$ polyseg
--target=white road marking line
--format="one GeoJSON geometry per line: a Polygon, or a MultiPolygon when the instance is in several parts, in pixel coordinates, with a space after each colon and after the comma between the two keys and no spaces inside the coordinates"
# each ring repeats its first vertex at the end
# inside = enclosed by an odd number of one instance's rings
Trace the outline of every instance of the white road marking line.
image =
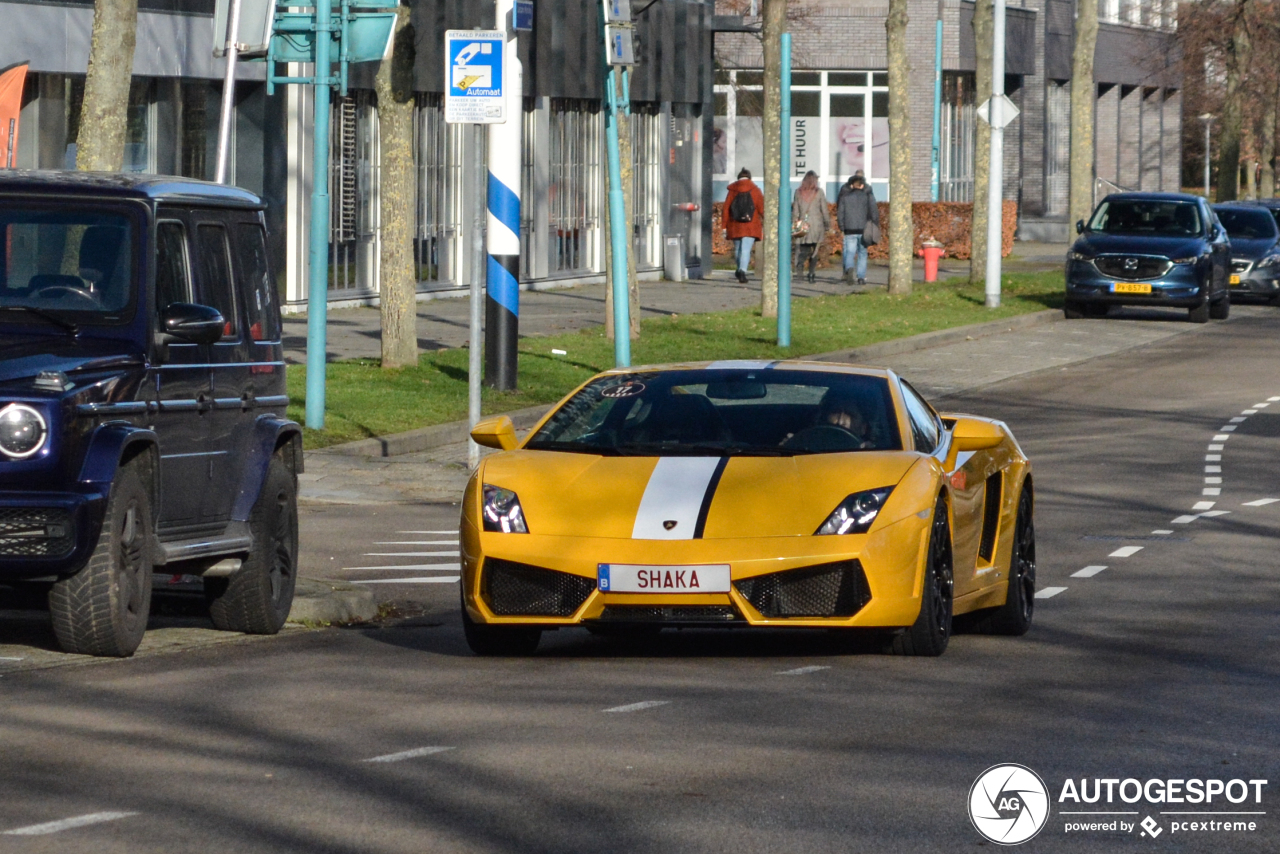
{"type": "Polygon", "coordinates": [[[1152,531],[1152,535],[1166,535],[1173,534],[1174,531],[1167,529],[1157,529],[1152,531]]]}
{"type": "Polygon", "coordinates": [[[1207,484],[1221,484],[1224,480],[1219,476],[1206,476],[1203,481],[1207,484]]]}
{"type": "Polygon", "coordinates": [[[1065,587],[1045,587],[1035,593],[1034,599],[1046,599],[1051,598],[1063,592],[1068,588],[1065,587]]]}
{"type": "Polygon", "coordinates": [[[360,584],[388,584],[397,583],[414,584],[437,583],[455,583],[460,580],[460,576],[447,576],[441,577],[437,576],[435,577],[415,577],[403,578],[352,580],[351,583],[360,584]]]}
{"type": "Polygon", "coordinates": [[[428,755],[436,754],[454,749],[453,747],[443,746],[432,746],[412,749],[362,760],[367,763],[387,763],[396,762],[428,755]]]}
{"type": "Polygon", "coordinates": [[[1222,458],[1221,454],[1209,454],[1205,456],[1205,462],[1220,462],[1222,458]]]}
{"type": "Polygon", "coordinates": [[[1280,396],[1274,396],[1268,398],[1268,402],[1273,402],[1280,401],[1280,396]]]}
{"type": "Polygon", "coordinates": [[[1246,420],[1245,416],[1236,416],[1229,419],[1229,424],[1238,424],[1246,420]]]}
{"type": "Polygon", "coordinates": [[[785,671],[778,672],[774,675],[796,676],[801,675],[805,675],[829,669],[829,666],[805,666],[785,671]]]}
{"type": "Polygon", "coordinates": [[[1205,517],[1216,517],[1229,514],[1231,511],[1219,510],[1211,510],[1200,514],[1205,517]]]}
{"type": "Polygon", "coordinates": [[[403,531],[396,531],[397,534],[412,535],[447,535],[451,534],[456,536],[458,534],[458,530],[456,528],[451,530],[433,530],[427,531],[423,530],[403,531]]]}
{"type": "Polygon", "coordinates": [[[1209,474],[1221,473],[1222,469],[1220,465],[1205,465],[1205,472],[1209,474]]]}
{"type": "Polygon", "coordinates": [[[456,571],[460,570],[461,566],[459,563],[439,563],[434,564],[393,565],[373,566],[343,567],[343,571],[360,570],[386,570],[419,571],[426,570],[445,571],[449,570],[456,571]]]}
{"type": "MultiPolygon", "coordinates": [[[[1214,436],[1212,440],[1214,442],[1224,442],[1230,439],[1230,435],[1223,433],[1221,433],[1214,436]]],[[[1211,445],[1210,447],[1211,451],[1213,449],[1211,445]]],[[[1221,448],[1217,449],[1221,451],[1221,448]]]]}
{"type": "Polygon", "coordinates": [[[1247,416],[1257,414],[1257,408],[1251,408],[1242,411],[1242,415],[1247,416]]]}
{"type": "Polygon", "coordinates": [[[1207,487],[1202,490],[1202,495],[1209,496],[1217,496],[1221,494],[1221,487],[1207,487]]]}
{"type": "Polygon", "coordinates": [[[1200,511],[1212,509],[1215,505],[1216,502],[1210,501],[1199,501],[1191,508],[1196,511],[1200,511]]]}
{"type": "Polygon", "coordinates": [[[1257,409],[1264,408],[1269,406],[1269,402],[1260,402],[1252,405],[1252,408],[1257,409]]]}
{"type": "Polygon", "coordinates": [[[1228,424],[1218,428],[1225,433],[1229,433],[1236,430],[1238,425],[1228,424]]]}
{"type": "MultiPolygon", "coordinates": [[[[1222,451],[1225,447],[1221,444],[1211,444],[1206,448],[1210,451],[1222,451]]],[[[1224,436],[1223,439],[1228,438],[1224,436]]]]}
{"type": "Polygon", "coordinates": [[[0,656],[0,661],[21,661],[25,660],[25,657],[16,657],[0,656]]]}
{"type": "Polygon", "coordinates": [[[404,557],[460,557],[460,551],[431,551],[429,552],[406,552],[384,553],[365,553],[361,556],[381,556],[404,557]]]}
{"type": "Polygon", "coordinates": [[[3,835],[18,835],[23,836],[46,835],[66,830],[120,819],[136,815],[138,812],[99,812],[60,820],[3,831],[3,835]]]}
{"type": "Polygon", "coordinates": [[[1258,507],[1280,502],[1280,499],[1276,498],[1263,498],[1243,503],[1242,506],[1258,507]]]}
{"type": "Polygon", "coordinates": [[[1110,557],[1126,558],[1131,556],[1142,550],[1143,546],[1125,546],[1117,549],[1108,555],[1110,557]]]}
{"type": "Polygon", "coordinates": [[[637,711],[653,708],[669,704],[671,701],[666,701],[650,700],[609,708],[601,711],[608,713],[621,713],[637,711]]]}
{"type": "Polygon", "coordinates": [[[1182,515],[1171,520],[1171,524],[1190,524],[1200,517],[1197,515],[1182,515]]]}
{"type": "Polygon", "coordinates": [[[372,543],[375,545],[458,545],[458,539],[453,540],[433,541],[379,541],[372,543]]]}
{"type": "Polygon", "coordinates": [[[1072,574],[1071,577],[1086,578],[1092,577],[1109,568],[1103,565],[1091,565],[1083,568],[1072,574]]]}

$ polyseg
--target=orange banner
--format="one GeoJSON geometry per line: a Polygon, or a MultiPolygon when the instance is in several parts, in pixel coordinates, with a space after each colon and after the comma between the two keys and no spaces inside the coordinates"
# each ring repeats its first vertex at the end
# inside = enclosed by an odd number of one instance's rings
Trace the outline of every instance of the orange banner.
{"type": "Polygon", "coordinates": [[[0,70],[0,168],[16,168],[19,124],[25,78],[28,68],[28,62],[24,61],[0,70]]]}

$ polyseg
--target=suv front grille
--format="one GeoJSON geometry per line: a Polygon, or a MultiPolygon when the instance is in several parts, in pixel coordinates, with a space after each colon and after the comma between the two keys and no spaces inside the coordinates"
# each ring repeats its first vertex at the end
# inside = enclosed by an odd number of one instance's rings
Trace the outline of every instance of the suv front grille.
{"type": "Polygon", "coordinates": [[[662,607],[640,606],[615,606],[606,607],[599,618],[600,621],[631,622],[731,622],[741,620],[740,616],[732,606],[682,606],[662,607]]]}
{"type": "Polygon", "coordinates": [[[1160,277],[1169,271],[1171,262],[1165,258],[1146,256],[1106,255],[1095,258],[1094,263],[1096,267],[1103,275],[1120,279],[1136,280],[1160,277]]]}
{"type": "Polygon", "coordinates": [[[68,511],[54,508],[2,508],[0,512],[0,557],[59,557],[70,553],[74,547],[74,534],[68,511]]]}
{"type": "Polygon", "coordinates": [[[859,560],[850,560],[768,574],[734,582],[738,590],[763,617],[852,617],[870,601],[869,587],[859,560]]]}
{"type": "Polygon", "coordinates": [[[484,562],[484,576],[486,596],[489,606],[494,613],[501,616],[540,616],[567,617],[576,612],[596,588],[596,580],[588,578],[520,563],[490,558],[484,562]]]}

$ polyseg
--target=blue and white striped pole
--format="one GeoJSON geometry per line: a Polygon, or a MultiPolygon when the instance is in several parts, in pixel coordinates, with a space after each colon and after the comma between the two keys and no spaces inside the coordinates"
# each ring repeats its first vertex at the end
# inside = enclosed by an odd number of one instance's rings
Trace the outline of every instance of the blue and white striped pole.
{"type": "Polygon", "coordinates": [[[496,0],[496,29],[506,33],[503,63],[505,71],[504,90],[506,123],[488,125],[488,192],[485,355],[485,384],[499,390],[515,390],[517,386],[520,244],[520,184],[522,156],[521,138],[523,113],[522,70],[517,51],[513,0],[496,0]]]}

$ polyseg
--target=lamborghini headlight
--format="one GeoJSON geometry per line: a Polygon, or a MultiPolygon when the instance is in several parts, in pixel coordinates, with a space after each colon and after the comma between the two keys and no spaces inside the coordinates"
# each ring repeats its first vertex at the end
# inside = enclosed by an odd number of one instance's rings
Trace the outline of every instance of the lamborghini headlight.
{"type": "Polygon", "coordinates": [[[842,501],[814,534],[819,535],[864,534],[870,528],[894,487],[884,487],[852,494],[842,501]]]}
{"type": "Polygon", "coordinates": [[[483,504],[482,511],[484,532],[529,533],[517,493],[510,490],[487,484],[483,484],[483,504]]]}
{"type": "Polygon", "coordinates": [[[11,459],[24,459],[36,454],[44,445],[48,437],[47,425],[42,415],[35,409],[27,405],[15,403],[0,409],[0,452],[11,459]]]}

